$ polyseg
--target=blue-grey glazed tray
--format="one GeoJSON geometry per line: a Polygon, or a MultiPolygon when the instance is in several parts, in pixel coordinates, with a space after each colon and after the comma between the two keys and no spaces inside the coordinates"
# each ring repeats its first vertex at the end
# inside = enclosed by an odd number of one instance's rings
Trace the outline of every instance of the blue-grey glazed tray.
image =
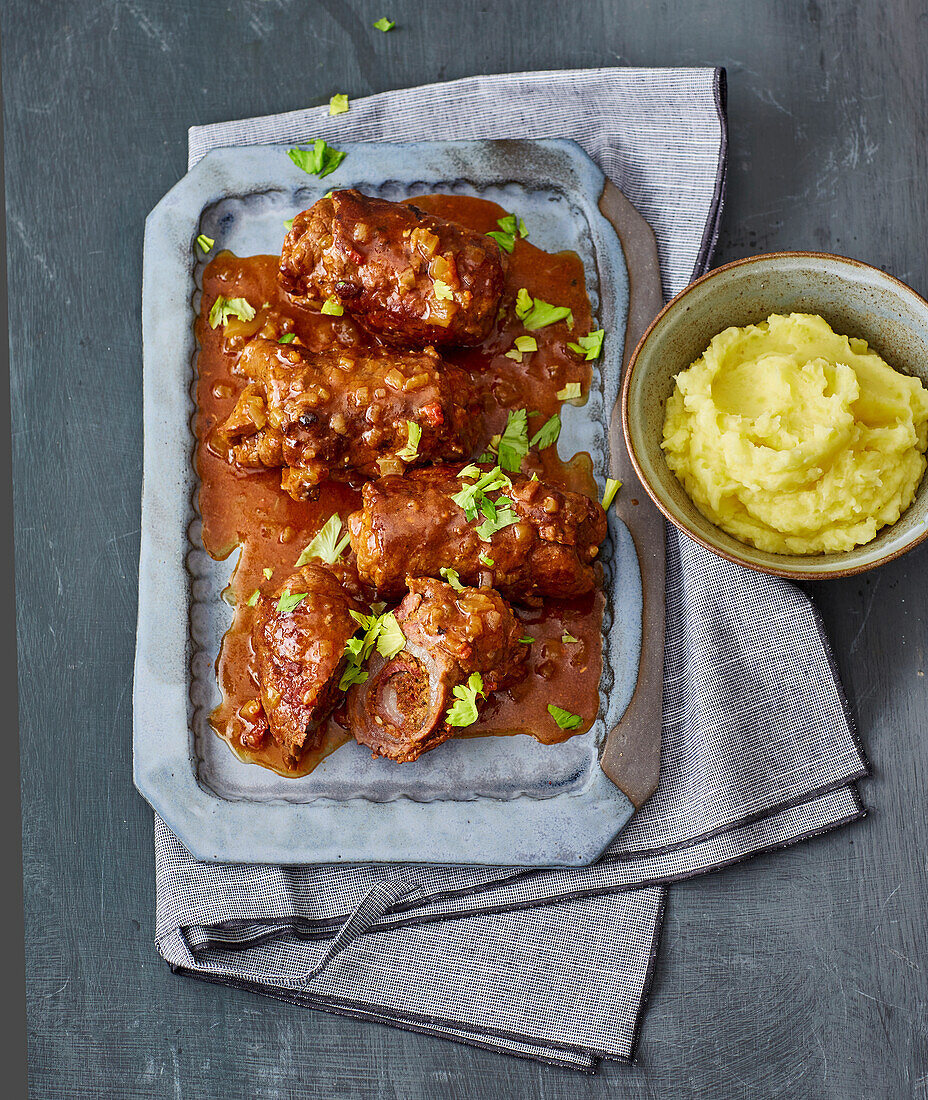
{"type": "Polygon", "coordinates": [[[580,148],[570,141],[345,143],[348,155],[336,172],[320,180],[294,167],[284,145],[225,149],[210,152],[153,210],[146,223],[143,290],[144,398],[144,457],[139,612],[134,692],[134,761],[136,786],[195,857],[208,860],[283,863],[391,861],[536,865],[582,865],[596,858],[656,784],[655,758],[642,786],[640,753],[623,713],[649,711],[643,724],[653,726],[654,699],[641,700],[643,597],[638,555],[629,528],[613,513],[603,553],[607,598],[599,715],[590,732],[547,746],[526,735],[451,740],[409,765],[372,757],[368,749],[350,741],[307,776],[293,780],[239,760],[209,726],[208,715],[219,700],[215,663],[232,611],[220,597],[238,558],[215,562],[202,547],[191,427],[196,353],[194,326],[206,260],[193,244],[200,232],[239,255],[280,252],[287,220],[333,188],[352,186],[393,200],[430,192],[480,195],[519,213],[529,226],[532,242],[550,251],[574,249],[583,261],[594,315],[607,335],[586,405],[565,407],[558,447],[563,457],[588,450],[601,486],[607,476],[628,476],[613,419],[629,322],[629,278],[619,239],[599,205],[624,201],[580,148]]]}

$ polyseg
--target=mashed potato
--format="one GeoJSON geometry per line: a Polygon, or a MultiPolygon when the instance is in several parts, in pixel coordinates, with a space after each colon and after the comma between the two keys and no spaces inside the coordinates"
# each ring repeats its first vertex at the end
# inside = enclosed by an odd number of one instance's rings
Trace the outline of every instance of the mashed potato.
{"type": "Polygon", "coordinates": [[[928,392],[918,379],[896,372],[861,340],[836,334],[820,315],[771,315],[766,322],[741,328],[730,327],[715,337],[701,358],[677,376],[675,388],[667,406],[662,445],[669,465],[701,512],[729,534],[760,549],[776,553],[809,554],[848,550],[873,539],[882,526],[895,522],[912,501],[926,467],[925,451],[928,434],[928,392]]]}

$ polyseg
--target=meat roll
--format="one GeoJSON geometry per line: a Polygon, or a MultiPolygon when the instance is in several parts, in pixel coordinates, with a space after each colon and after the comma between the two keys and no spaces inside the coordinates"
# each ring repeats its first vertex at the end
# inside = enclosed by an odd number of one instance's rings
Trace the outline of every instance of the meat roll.
{"type": "Polygon", "coordinates": [[[238,368],[251,380],[218,433],[218,446],[230,462],[248,468],[286,466],[281,486],[298,500],[309,496],[320,481],[354,470],[368,477],[402,472],[407,465],[467,457],[475,445],[481,422],[469,405],[472,393],[467,374],[441,360],[433,349],[403,352],[351,349],[313,353],[300,347],[257,338],[244,347],[238,368]]]}
{"type": "Polygon", "coordinates": [[[349,716],[352,733],[359,742],[370,747],[375,754],[408,763],[454,735],[456,730],[476,720],[477,712],[488,694],[517,682],[526,675],[528,646],[519,642],[523,632],[507,603],[492,589],[470,587],[456,592],[450,585],[432,578],[416,578],[409,581],[409,591],[395,614],[406,638],[405,649],[389,660],[375,655],[368,664],[368,680],[352,689],[349,698],[349,716]],[[454,713],[456,687],[467,685],[460,714],[454,713]]]}
{"type": "Polygon", "coordinates": [[[418,210],[415,206],[368,197],[355,190],[336,191],[296,217],[282,247],[278,281],[299,302],[320,308],[324,301],[334,296],[357,321],[382,338],[407,345],[424,346],[431,344],[476,345],[487,337],[496,317],[504,285],[500,249],[492,239],[418,210]]]}
{"type": "Polygon", "coordinates": [[[440,576],[442,567],[454,568],[464,583],[486,585],[497,589],[509,600],[531,596],[570,598],[592,591],[595,581],[593,563],[608,530],[603,507],[581,494],[565,491],[521,475],[510,475],[511,486],[491,491],[488,496],[501,521],[512,521],[489,534],[485,511],[478,510],[472,520],[452,498],[474,482],[476,476],[462,478],[457,467],[437,466],[408,472],[405,477],[387,476],[363,486],[363,507],[349,516],[348,526],[360,577],[387,599],[399,597],[408,576],[440,576]]]}
{"type": "Polygon", "coordinates": [[[290,760],[295,761],[332,710],[340,696],[338,685],[344,662],[345,644],[358,627],[349,611],[367,612],[365,608],[351,597],[334,574],[321,565],[309,564],[286,580],[273,597],[261,596],[256,606],[252,637],[261,700],[271,734],[284,750],[290,760]]]}

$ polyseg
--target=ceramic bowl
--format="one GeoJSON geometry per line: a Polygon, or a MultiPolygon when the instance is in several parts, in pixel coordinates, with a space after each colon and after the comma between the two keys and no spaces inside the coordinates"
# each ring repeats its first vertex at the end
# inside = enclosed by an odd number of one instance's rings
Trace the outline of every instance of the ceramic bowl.
{"type": "Polygon", "coordinates": [[[811,579],[846,576],[873,568],[902,555],[928,536],[928,476],[923,478],[914,501],[895,524],[883,528],[871,542],[842,553],[795,555],[764,552],[731,537],[700,513],[666,463],[661,445],[666,402],[673,390],[675,376],[699,358],[715,335],[728,327],[761,322],[771,314],[808,313],[822,315],[837,333],[862,338],[895,369],[918,377],[928,386],[928,303],[905,284],[871,265],[835,255],[807,252],[784,252],[754,256],[716,269],[691,284],[663,309],[640,340],[627,368],[622,397],[623,425],[630,456],[645,488],[663,514],[686,535],[722,557],[752,569],[786,577],[811,579]]]}

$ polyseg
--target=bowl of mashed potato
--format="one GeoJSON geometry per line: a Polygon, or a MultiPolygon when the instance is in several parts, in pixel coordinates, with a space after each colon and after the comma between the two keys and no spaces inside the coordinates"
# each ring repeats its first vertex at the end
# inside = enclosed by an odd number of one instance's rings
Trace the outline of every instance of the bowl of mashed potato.
{"type": "Polygon", "coordinates": [[[877,566],[909,550],[928,535],[928,480],[925,476],[928,439],[928,303],[901,282],[871,266],[842,257],[813,253],[778,253],[749,258],[716,270],[693,283],[662,311],[642,338],[629,363],[623,387],[623,423],[630,456],[645,488],[668,519],[690,537],[720,555],[751,568],[790,577],[844,576],[877,566]]]}

